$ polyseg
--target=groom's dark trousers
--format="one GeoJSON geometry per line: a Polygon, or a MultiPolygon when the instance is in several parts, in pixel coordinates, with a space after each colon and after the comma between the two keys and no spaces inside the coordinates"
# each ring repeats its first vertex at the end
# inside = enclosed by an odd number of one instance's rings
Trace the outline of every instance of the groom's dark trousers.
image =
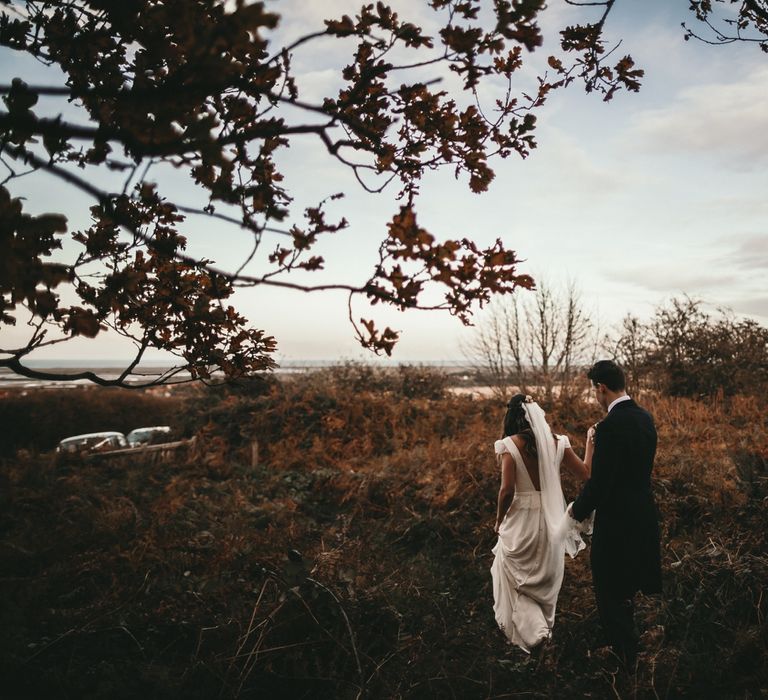
{"type": "Polygon", "coordinates": [[[651,490],[651,476],[657,441],[657,436],[652,416],[630,399],[618,402],[596,428],[591,476],[573,505],[572,513],[577,520],[584,520],[594,509],[595,519],[591,550],[591,564],[596,602],[603,631],[616,654],[628,664],[633,664],[637,653],[638,639],[634,624],[634,596],[639,590],[647,594],[661,592],[660,542],[658,513],[651,490]]]}

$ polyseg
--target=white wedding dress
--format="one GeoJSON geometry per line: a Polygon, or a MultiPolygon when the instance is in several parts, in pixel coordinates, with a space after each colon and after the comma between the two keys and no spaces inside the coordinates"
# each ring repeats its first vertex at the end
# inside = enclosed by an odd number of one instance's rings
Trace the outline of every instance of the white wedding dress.
{"type": "MultiPolygon", "coordinates": [[[[552,448],[538,449],[541,491],[536,490],[517,447],[509,437],[495,442],[496,454],[510,452],[515,464],[515,493],[514,498],[500,526],[498,541],[493,549],[494,559],[491,569],[496,621],[509,640],[527,652],[550,636],[555,617],[556,604],[563,579],[565,551],[573,557],[586,546],[579,535],[583,527],[567,515],[559,477],[559,470],[565,450],[571,444],[566,436],[556,436],[555,440],[546,440],[552,448]]],[[[532,404],[540,414],[543,421],[543,412],[536,404],[532,404]]]]}

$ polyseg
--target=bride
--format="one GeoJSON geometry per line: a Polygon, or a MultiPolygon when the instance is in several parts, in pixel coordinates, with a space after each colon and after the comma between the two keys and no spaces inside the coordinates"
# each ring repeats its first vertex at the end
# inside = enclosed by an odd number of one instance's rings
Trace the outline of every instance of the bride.
{"type": "Polygon", "coordinates": [[[574,453],[567,436],[553,435],[541,407],[528,396],[517,394],[508,404],[503,426],[503,438],[495,442],[495,451],[501,458],[501,485],[499,491],[495,531],[498,535],[491,570],[496,621],[509,640],[527,652],[551,636],[557,600],[563,577],[565,551],[573,558],[585,546],[579,530],[587,524],[578,523],[566,515],[559,471],[561,464],[585,481],[589,477],[593,448],[593,428],[588,434],[584,462],[574,453]]]}

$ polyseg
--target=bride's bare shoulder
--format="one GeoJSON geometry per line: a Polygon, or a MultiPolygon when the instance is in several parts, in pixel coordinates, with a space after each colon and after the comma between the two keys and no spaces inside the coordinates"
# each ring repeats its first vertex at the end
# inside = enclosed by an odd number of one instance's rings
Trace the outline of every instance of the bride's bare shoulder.
{"type": "Polygon", "coordinates": [[[507,452],[508,450],[504,444],[505,440],[510,439],[515,446],[519,450],[523,450],[526,444],[524,439],[518,434],[514,434],[516,435],[508,436],[500,440],[495,440],[496,452],[498,453],[507,452]]]}
{"type": "Polygon", "coordinates": [[[518,449],[522,450],[525,446],[525,441],[520,434],[516,434],[511,436],[512,441],[518,449]]]}

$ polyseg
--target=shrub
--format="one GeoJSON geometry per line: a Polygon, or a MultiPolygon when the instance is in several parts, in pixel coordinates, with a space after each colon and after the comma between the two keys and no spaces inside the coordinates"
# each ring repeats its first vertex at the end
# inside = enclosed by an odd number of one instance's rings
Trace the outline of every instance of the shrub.
{"type": "Polygon", "coordinates": [[[10,393],[0,401],[0,457],[8,457],[21,448],[43,451],[53,449],[62,438],[79,434],[114,430],[126,433],[135,428],[150,425],[162,424],[177,425],[178,417],[182,410],[182,399],[173,396],[169,397],[148,392],[129,392],[121,389],[83,388],[78,387],[66,390],[44,389],[30,392],[26,395],[10,393]]]}

